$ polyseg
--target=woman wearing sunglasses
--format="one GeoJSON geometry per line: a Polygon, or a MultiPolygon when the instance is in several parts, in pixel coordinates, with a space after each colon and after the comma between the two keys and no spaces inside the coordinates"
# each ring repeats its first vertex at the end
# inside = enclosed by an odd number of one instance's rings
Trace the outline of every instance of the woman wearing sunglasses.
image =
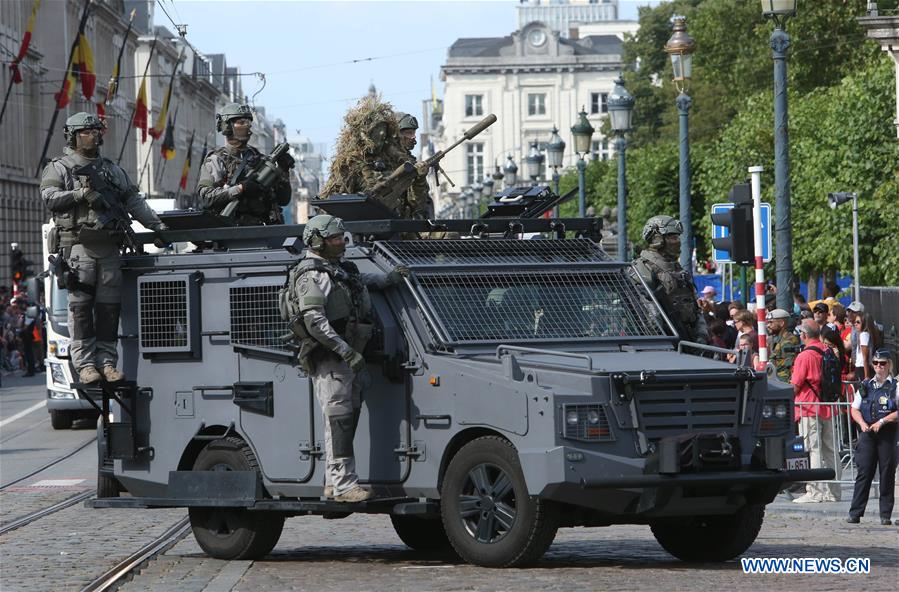
{"type": "Polygon", "coordinates": [[[876,350],[872,357],[874,376],[862,382],[854,398],[851,411],[852,417],[859,427],[859,432],[855,458],[857,465],[857,473],[852,501],[847,522],[856,524],[864,514],[875,472],[879,465],[880,496],[879,500],[881,525],[890,525],[893,506],[896,463],[897,412],[897,381],[891,374],[892,365],[890,351],[884,348],[876,350]]]}

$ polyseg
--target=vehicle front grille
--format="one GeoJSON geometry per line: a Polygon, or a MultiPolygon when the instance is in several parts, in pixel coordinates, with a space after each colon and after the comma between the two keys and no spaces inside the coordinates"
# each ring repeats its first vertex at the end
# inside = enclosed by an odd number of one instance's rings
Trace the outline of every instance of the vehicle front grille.
{"type": "Polygon", "coordinates": [[[728,431],[738,428],[740,408],[740,391],[737,385],[716,384],[702,385],[693,384],[682,386],[665,385],[653,386],[641,386],[634,390],[634,397],[638,411],[640,426],[648,438],[653,439],[687,433],[728,431]]]}

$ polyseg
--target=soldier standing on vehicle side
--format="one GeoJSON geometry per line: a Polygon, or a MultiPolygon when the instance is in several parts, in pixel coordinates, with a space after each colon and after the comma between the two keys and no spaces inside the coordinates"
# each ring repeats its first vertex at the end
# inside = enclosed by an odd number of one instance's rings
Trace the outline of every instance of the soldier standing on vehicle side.
{"type": "MultiPolygon", "coordinates": [[[[430,196],[428,183],[425,175],[418,175],[409,190],[407,198],[408,216],[414,219],[433,219],[433,202],[430,196]]],[[[418,162],[412,152],[416,145],[416,131],[418,127],[417,119],[409,113],[396,112],[399,134],[399,143],[407,155],[406,160],[414,165],[418,162]]]]}
{"type": "Polygon", "coordinates": [[[800,347],[799,339],[787,326],[787,322],[790,316],[788,312],[782,309],[775,309],[767,314],[767,326],[769,334],[770,360],[775,369],[778,379],[789,384],[793,364],[800,347]]]}
{"type": "Polygon", "coordinates": [[[400,282],[409,273],[407,268],[399,267],[386,274],[361,274],[354,263],[342,260],[345,249],[345,230],[341,219],[328,215],[318,215],[311,219],[304,228],[303,239],[308,248],[305,256],[289,274],[287,311],[282,310],[282,315],[289,318],[291,329],[300,340],[299,361],[312,379],[314,391],[325,416],[324,426],[326,462],[325,495],[339,502],[360,502],[370,498],[373,494],[359,485],[355,467],[353,441],[359,417],[362,390],[370,381],[363,352],[372,334],[372,314],[368,286],[383,288],[400,282]]]}
{"type": "MultiPolygon", "coordinates": [[[[111,161],[98,155],[105,126],[96,116],[81,112],[67,118],[63,129],[67,147],[63,156],[51,160],[43,170],[41,181],[41,197],[52,214],[58,236],[57,241],[51,240],[51,250],[56,250],[52,243],[57,242],[63,256],[78,277],[78,288],[69,292],[68,323],[71,333],[70,351],[73,364],[82,383],[96,382],[103,378],[110,382],[124,379],[124,375],[116,369],[118,360],[117,345],[121,297],[120,251],[125,236],[122,232],[104,228],[100,220],[108,206],[107,199],[118,200],[125,210],[146,227],[156,232],[166,230],[165,226],[141,196],[124,171],[111,161]],[[73,174],[77,168],[93,164],[108,186],[106,195],[91,187],[88,178],[73,174]]],[[[130,220],[119,221],[130,227],[130,220]]]]}
{"type": "Polygon", "coordinates": [[[238,202],[233,221],[242,226],[277,224],[283,223],[281,207],[290,203],[291,189],[288,179],[278,180],[271,189],[267,189],[249,177],[262,157],[260,152],[248,144],[251,134],[252,114],[249,106],[231,103],[225,105],[216,117],[216,129],[226,137],[228,145],[211,151],[203,163],[196,191],[204,211],[220,214],[232,201],[238,202]]]}
{"type": "Polygon", "coordinates": [[[677,329],[682,339],[705,344],[709,342],[706,322],[697,304],[692,274],[682,268],[678,261],[680,246],[680,236],[684,228],[680,221],[666,214],[648,218],[641,235],[648,246],[634,263],[634,268],[653,292],[677,329]]]}

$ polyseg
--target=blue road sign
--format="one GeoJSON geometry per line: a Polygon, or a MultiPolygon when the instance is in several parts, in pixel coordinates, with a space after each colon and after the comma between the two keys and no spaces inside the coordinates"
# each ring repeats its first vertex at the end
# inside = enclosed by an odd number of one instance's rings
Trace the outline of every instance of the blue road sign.
{"type": "MultiPolygon", "coordinates": [[[[762,255],[765,262],[770,261],[772,257],[771,240],[771,208],[770,204],[762,202],[761,205],[761,219],[762,255]]],[[[717,249],[713,249],[713,258],[716,263],[733,263],[727,251],[717,249]]],[[[713,233],[711,238],[723,238],[729,235],[729,229],[722,226],[713,225],[712,228],[713,233]]],[[[712,206],[711,213],[722,213],[734,207],[734,203],[717,203],[712,206]]]]}

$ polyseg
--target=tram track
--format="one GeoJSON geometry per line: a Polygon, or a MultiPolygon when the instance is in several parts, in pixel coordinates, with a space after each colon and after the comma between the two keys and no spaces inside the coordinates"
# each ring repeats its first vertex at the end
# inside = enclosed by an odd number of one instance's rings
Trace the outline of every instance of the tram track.
{"type": "Polygon", "coordinates": [[[57,464],[73,456],[91,444],[96,442],[97,438],[98,437],[94,436],[92,438],[80,444],[74,449],[34,470],[29,473],[14,480],[0,485],[0,490],[3,490],[32,477],[57,464]]]}
{"type": "Polygon", "coordinates": [[[145,563],[165,552],[176,544],[190,532],[190,525],[189,518],[185,516],[160,535],[134,553],[119,562],[113,567],[81,589],[81,592],[100,592],[116,588],[123,583],[139,568],[145,563]]]}
{"type": "Polygon", "coordinates": [[[95,493],[92,489],[74,495],[48,507],[33,512],[4,524],[0,525],[0,535],[4,534],[30,524],[38,519],[77,504],[92,497],[95,493]]]}

